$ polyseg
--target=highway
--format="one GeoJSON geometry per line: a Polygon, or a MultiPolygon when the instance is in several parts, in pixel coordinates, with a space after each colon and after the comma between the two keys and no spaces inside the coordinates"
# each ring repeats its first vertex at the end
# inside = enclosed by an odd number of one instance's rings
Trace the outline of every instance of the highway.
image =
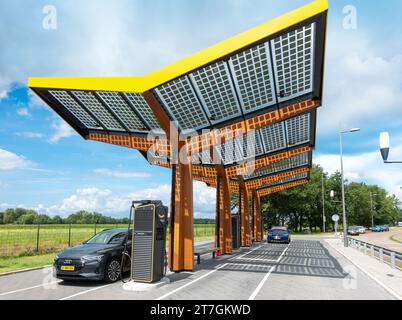
{"type": "MultiPolygon", "coordinates": [[[[352,265],[351,262],[327,245],[320,239],[299,238],[292,241],[290,245],[261,243],[234,253],[233,255],[212,259],[209,254],[202,257],[202,262],[195,272],[176,273],[167,273],[171,283],[145,292],[130,292],[123,290],[121,282],[108,285],[98,282],[86,282],[66,283],[53,278],[51,268],[9,275],[0,277],[0,299],[75,300],[116,299],[179,300],[183,299],[198,300],[232,299],[237,300],[276,300],[301,299],[390,300],[395,298],[364,273],[352,265]]],[[[211,246],[210,242],[197,243],[197,248],[211,246]]]]}

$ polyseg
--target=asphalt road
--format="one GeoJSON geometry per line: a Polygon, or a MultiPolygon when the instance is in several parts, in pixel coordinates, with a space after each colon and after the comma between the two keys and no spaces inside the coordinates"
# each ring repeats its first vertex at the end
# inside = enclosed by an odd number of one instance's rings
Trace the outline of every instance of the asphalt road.
{"type": "MultiPolygon", "coordinates": [[[[65,283],[53,278],[51,269],[39,270],[0,277],[0,299],[62,299],[66,300],[79,299],[87,300],[96,299],[171,299],[178,300],[183,299],[198,300],[231,299],[237,300],[258,299],[349,299],[354,300],[377,299],[394,299],[384,289],[358,269],[352,266],[350,262],[319,240],[295,239],[290,245],[278,244],[264,244],[255,245],[250,249],[239,251],[230,256],[220,257],[214,260],[208,255],[202,257],[202,264],[195,273],[187,272],[178,274],[167,273],[171,283],[145,292],[128,292],[123,290],[121,282],[108,285],[97,282],[89,282],[65,283]]],[[[210,241],[199,244],[197,249],[211,245],[210,241]]]]}
{"type": "Polygon", "coordinates": [[[394,251],[401,252],[402,254],[402,243],[397,242],[392,240],[391,237],[393,236],[397,236],[398,238],[402,238],[402,228],[398,228],[400,229],[395,229],[388,232],[369,232],[365,234],[354,237],[355,239],[370,243],[380,247],[383,247],[394,251]]]}

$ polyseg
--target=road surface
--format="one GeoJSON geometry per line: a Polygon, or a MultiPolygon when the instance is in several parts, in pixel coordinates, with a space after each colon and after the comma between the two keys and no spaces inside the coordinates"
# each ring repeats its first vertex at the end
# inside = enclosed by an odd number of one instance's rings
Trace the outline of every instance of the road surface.
{"type": "MultiPolygon", "coordinates": [[[[178,299],[202,300],[229,299],[239,300],[258,299],[348,299],[355,300],[378,299],[378,300],[394,298],[374,281],[352,265],[349,261],[319,239],[294,239],[290,245],[280,244],[256,244],[250,249],[239,251],[230,256],[225,256],[213,259],[208,255],[202,257],[202,263],[196,272],[175,273],[167,273],[171,283],[145,292],[128,292],[123,290],[121,282],[108,285],[99,282],[75,283],[64,283],[53,278],[50,270],[39,270],[0,277],[0,299],[40,299],[44,300],[61,299],[66,300],[81,299],[85,300],[100,299],[157,299],[161,300],[178,299]]],[[[212,243],[203,242],[202,246],[208,246],[212,243]]]]}

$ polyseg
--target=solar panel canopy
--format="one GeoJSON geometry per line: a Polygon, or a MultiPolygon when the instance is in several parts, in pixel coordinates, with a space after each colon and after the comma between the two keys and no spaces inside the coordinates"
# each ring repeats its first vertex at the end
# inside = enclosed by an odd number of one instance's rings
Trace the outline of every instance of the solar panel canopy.
{"type": "MultiPolygon", "coordinates": [[[[304,101],[315,101],[322,105],[324,58],[328,2],[324,0],[317,0],[280,18],[268,22],[173,64],[142,77],[100,78],[31,78],[28,85],[38,96],[85,138],[92,133],[146,138],[149,132],[166,128],[149,96],[155,101],[169,120],[173,121],[181,132],[217,129],[274,111],[283,114],[291,106],[304,101]]],[[[191,155],[192,162],[204,166],[216,165],[213,160],[217,158],[220,164],[228,166],[307,145],[313,147],[315,143],[315,129],[316,113],[314,109],[257,129],[208,149],[191,155]]],[[[244,179],[252,179],[257,177],[303,166],[311,166],[311,154],[290,159],[259,170],[244,179]]],[[[151,155],[150,160],[161,160],[157,155],[151,155]]]]}

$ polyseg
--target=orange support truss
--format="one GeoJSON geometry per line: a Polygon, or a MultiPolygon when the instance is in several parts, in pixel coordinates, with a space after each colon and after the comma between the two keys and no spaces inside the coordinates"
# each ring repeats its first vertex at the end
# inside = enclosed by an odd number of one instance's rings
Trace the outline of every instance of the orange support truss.
{"type": "Polygon", "coordinates": [[[216,245],[220,250],[221,254],[232,254],[232,237],[231,214],[231,195],[230,190],[229,181],[225,173],[223,166],[217,166],[218,176],[217,175],[216,208],[217,209],[216,216],[217,230],[220,235],[216,234],[216,245]]]}
{"type": "Polygon", "coordinates": [[[194,271],[194,248],[193,225],[193,189],[191,169],[191,163],[189,164],[178,164],[174,166],[172,175],[173,177],[170,222],[169,247],[169,260],[168,262],[170,270],[175,272],[186,271],[194,271]]]}
{"type": "Polygon", "coordinates": [[[277,182],[286,178],[301,174],[306,173],[310,171],[310,169],[306,167],[307,168],[301,168],[294,170],[289,171],[261,178],[251,180],[246,182],[246,187],[249,189],[256,189],[265,185],[277,182]]]}
{"type": "Polygon", "coordinates": [[[294,182],[273,187],[259,190],[256,192],[258,192],[258,196],[261,197],[267,196],[271,194],[283,191],[309,183],[309,180],[302,180],[300,181],[294,182]]]}

